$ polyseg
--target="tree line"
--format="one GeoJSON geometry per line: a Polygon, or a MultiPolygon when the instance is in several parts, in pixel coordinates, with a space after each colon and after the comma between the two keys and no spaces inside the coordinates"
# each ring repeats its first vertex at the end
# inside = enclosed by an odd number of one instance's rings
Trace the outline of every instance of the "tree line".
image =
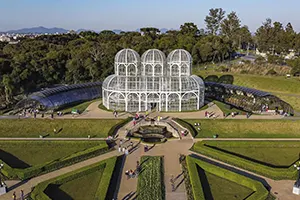
{"type": "MultiPolygon", "coordinates": [[[[246,50],[254,45],[262,51],[272,51],[278,53],[287,53],[291,48],[298,52],[300,49],[300,34],[295,32],[289,22],[285,27],[279,22],[272,22],[269,18],[259,27],[254,35],[250,32],[248,27],[242,24],[237,14],[233,12],[227,14],[221,7],[214,9],[210,9],[208,14],[205,19],[206,29],[200,29],[193,23],[185,23],[181,25],[179,30],[171,30],[161,34],[158,28],[150,27],[141,28],[139,32],[123,32],[116,34],[108,29],[98,33],[90,31],[81,32],[80,34],[46,35],[40,36],[34,39],[25,39],[16,44],[8,44],[0,41],[0,100],[2,104],[0,108],[15,103],[18,97],[20,98],[30,93],[55,84],[70,84],[94,81],[102,81],[107,76],[113,72],[114,60],[115,53],[124,48],[131,48],[135,50],[140,54],[151,48],[156,48],[161,50],[166,54],[177,48],[184,48],[192,54],[194,65],[211,62],[221,62],[231,58],[234,52],[240,49],[246,50]]],[[[300,67],[300,60],[292,64],[300,67]]]]}

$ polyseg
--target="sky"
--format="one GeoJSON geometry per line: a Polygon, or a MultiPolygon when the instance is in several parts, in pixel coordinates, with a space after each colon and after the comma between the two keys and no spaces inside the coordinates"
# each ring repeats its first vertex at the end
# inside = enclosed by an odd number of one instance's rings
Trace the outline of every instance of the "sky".
{"type": "Polygon", "coordinates": [[[296,31],[300,31],[300,15],[299,11],[300,4],[300,0],[215,0],[0,0],[0,31],[3,31],[40,26],[49,27],[47,28],[55,27],[64,28],[68,30],[87,29],[97,31],[119,29],[126,31],[135,30],[142,27],[156,27],[158,28],[177,29],[186,22],[193,22],[200,28],[205,28],[204,18],[208,13],[210,8],[223,8],[228,13],[232,11],[236,12],[240,18],[243,25],[248,25],[250,31],[254,32],[262,23],[266,18],[270,18],[274,21],[279,21],[285,25],[290,21],[296,31]]]}

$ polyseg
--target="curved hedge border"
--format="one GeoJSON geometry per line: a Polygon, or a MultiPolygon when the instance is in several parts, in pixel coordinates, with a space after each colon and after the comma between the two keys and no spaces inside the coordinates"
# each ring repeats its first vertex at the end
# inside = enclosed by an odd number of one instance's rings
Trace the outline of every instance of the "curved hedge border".
{"type": "Polygon", "coordinates": [[[297,170],[294,169],[293,165],[292,165],[288,168],[274,168],[254,162],[251,161],[240,157],[225,153],[212,148],[207,147],[203,144],[209,143],[211,141],[202,141],[202,142],[194,144],[193,148],[192,146],[192,151],[194,151],[229,164],[239,167],[243,169],[248,170],[253,172],[275,180],[284,180],[286,179],[295,180],[297,176],[297,170]]]}
{"type": "Polygon", "coordinates": [[[195,158],[188,156],[187,159],[187,163],[192,186],[194,194],[194,199],[197,200],[205,200],[204,195],[201,184],[197,169],[197,165],[203,169],[203,170],[215,175],[231,181],[249,188],[255,192],[247,198],[245,199],[248,200],[264,200],[268,197],[269,193],[262,183],[259,182],[242,175],[232,172],[214,165],[205,162],[195,158]]]}
{"type": "Polygon", "coordinates": [[[117,158],[118,157],[113,157],[95,164],[91,165],[63,175],[38,184],[31,193],[30,196],[33,200],[51,200],[44,192],[44,191],[48,186],[50,184],[63,184],[65,183],[84,176],[91,173],[95,172],[99,170],[104,169],[102,176],[95,195],[95,199],[100,200],[105,200],[107,193],[109,185],[113,172],[117,158]]]}
{"type": "Polygon", "coordinates": [[[37,165],[24,169],[11,168],[10,166],[1,160],[0,161],[2,163],[4,163],[4,167],[1,171],[5,176],[11,179],[20,178],[18,179],[24,180],[40,175],[46,173],[65,167],[82,161],[102,154],[108,152],[109,150],[108,146],[105,147],[101,146],[96,146],[70,155],[66,157],[47,162],[39,165],[37,165]]]}
{"type": "Polygon", "coordinates": [[[129,117],[125,119],[115,125],[109,130],[108,135],[109,136],[115,136],[115,135],[119,129],[125,125],[125,124],[129,123],[132,119],[132,117],[129,117]]]}
{"type": "Polygon", "coordinates": [[[183,120],[178,118],[174,118],[173,120],[185,128],[189,130],[189,132],[193,135],[191,136],[196,137],[198,134],[197,130],[190,124],[187,122],[183,120]]]}

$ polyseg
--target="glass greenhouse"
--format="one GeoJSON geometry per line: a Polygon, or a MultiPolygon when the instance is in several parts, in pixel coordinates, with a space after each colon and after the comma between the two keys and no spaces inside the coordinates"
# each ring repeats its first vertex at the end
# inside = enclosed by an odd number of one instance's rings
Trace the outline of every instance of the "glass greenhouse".
{"type": "Polygon", "coordinates": [[[39,108],[43,110],[55,110],[65,106],[74,104],[80,102],[86,101],[101,97],[102,87],[102,82],[96,82],[94,83],[89,83],[77,84],[66,86],[61,86],[53,88],[46,89],[32,94],[25,99],[19,102],[16,106],[18,108],[23,108],[34,107],[39,108]]]}
{"type": "Polygon", "coordinates": [[[229,104],[246,111],[260,113],[263,107],[267,106],[271,110],[280,110],[284,112],[289,114],[294,115],[294,111],[291,105],[277,97],[267,92],[262,91],[250,88],[234,85],[221,83],[211,82],[205,82],[205,92],[206,98],[208,98],[220,101],[229,104]]]}
{"type": "Polygon", "coordinates": [[[191,75],[192,59],[190,53],[182,49],[177,49],[171,52],[167,58],[162,51],[155,49],[148,50],[140,57],[138,53],[131,49],[123,49],[116,54],[115,59],[115,74],[108,76],[103,83],[102,88],[103,105],[109,109],[122,110],[133,112],[150,110],[154,108],[159,111],[182,111],[197,110],[204,105],[204,83],[202,79],[195,75],[191,75]]]}

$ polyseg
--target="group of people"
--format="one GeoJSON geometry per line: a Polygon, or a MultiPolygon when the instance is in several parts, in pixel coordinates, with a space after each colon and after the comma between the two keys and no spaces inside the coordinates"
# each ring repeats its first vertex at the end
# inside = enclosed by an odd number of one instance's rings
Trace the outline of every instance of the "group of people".
{"type": "Polygon", "coordinates": [[[139,161],[137,161],[136,169],[134,170],[130,169],[130,170],[125,171],[125,175],[127,176],[127,179],[131,178],[135,178],[139,173],[141,171],[141,167],[139,161]]]}
{"type": "Polygon", "coordinates": [[[130,144],[126,147],[123,146],[122,148],[123,142],[123,141],[121,138],[118,149],[119,153],[124,153],[127,157],[129,154],[129,149],[130,147],[133,148],[133,143],[134,142],[130,141],[130,144]]]}
{"type": "Polygon", "coordinates": [[[205,111],[205,118],[211,118],[211,117],[215,119],[216,117],[215,113],[210,113],[207,111],[205,111]]]}
{"type": "MultiPolygon", "coordinates": [[[[25,200],[24,193],[24,192],[22,189],[20,192],[20,200],[25,200]]],[[[12,198],[13,200],[17,200],[17,197],[16,192],[14,192],[12,198]]]]}

